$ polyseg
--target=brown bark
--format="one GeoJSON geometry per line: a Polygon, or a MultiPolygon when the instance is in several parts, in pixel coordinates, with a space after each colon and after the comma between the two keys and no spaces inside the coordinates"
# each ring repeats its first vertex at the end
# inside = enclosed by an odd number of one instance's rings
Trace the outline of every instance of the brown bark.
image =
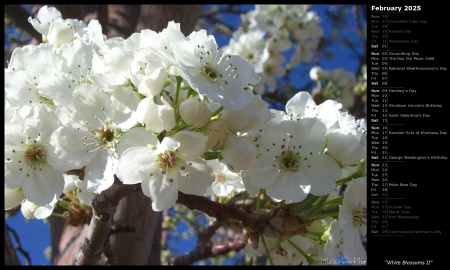
{"type": "Polygon", "coordinates": [[[156,257],[157,261],[148,262],[155,265],[160,265],[160,241],[154,241],[161,238],[157,234],[161,235],[161,212],[153,212],[151,204],[151,199],[139,191],[129,195],[121,201],[115,212],[113,223],[115,225],[124,225],[135,229],[135,233],[118,233],[111,236],[110,241],[112,250],[115,255],[118,265],[146,265],[149,259],[156,257]]]}
{"type": "Polygon", "coordinates": [[[75,263],[76,257],[84,242],[84,240],[88,227],[87,225],[74,227],[76,226],[65,225],[65,220],[59,217],[50,217],[49,220],[50,228],[52,253],[52,257],[51,261],[52,265],[72,265],[75,263]]]}
{"type": "Polygon", "coordinates": [[[107,11],[108,21],[107,25],[101,25],[107,29],[103,30],[108,38],[113,37],[117,37],[128,38],[132,33],[136,32],[136,26],[137,20],[139,16],[139,5],[107,5],[107,11]]]}
{"type": "Polygon", "coordinates": [[[172,20],[176,23],[180,23],[181,30],[185,35],[189,35],[194,29],[196,23],[199,17],[203,10],[203,5],[142,5],[138,23],[136,28],[136,32],[139,32],[143,29],[151,29],[157,32],[159,32],[167,27],[168,22],[172,20]]]}
{"type": "MultiPolygon", "coordinates": [[[[123,185],[115,176],[115,181],[112,186],[94,197],[91,204],[93,214],[84,241],[84,243],[76,258],[76,265],[94,265],[102,263],[101,258],[102,254],[105,254],[104,249],[106,245],[108,249],[107,252],[110,261],[115,259],[115,254],[111,254],[110,236],[112,232],[112,225],[115,210],[123,198],[138,191],[137,185],[123,185]]],[[[136,216],[135,219],[143,219],[143,216],[136,216]]]]}

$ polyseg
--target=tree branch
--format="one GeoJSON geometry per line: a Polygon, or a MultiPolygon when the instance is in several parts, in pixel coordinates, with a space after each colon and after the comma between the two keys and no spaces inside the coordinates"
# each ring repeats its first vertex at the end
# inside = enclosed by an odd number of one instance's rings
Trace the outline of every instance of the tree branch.
{"type": "Polygon", "coordinates": [[[229,4],[226,8],[222,9],[218,9],[213,11],[209,11],[204,13],[199,16],[199,18],[205,18],[212,17],[218,14],[229,13],[236,14],[234,15],[240,16],[241,13],[242,15],[242,11],[234,10],[234,8],[238,5],[229,4]]]}
{"type": "Polygon", "coordinates": [[[101,256],[106,239],[109,237],[111,230],[113,214],[116,207],[121,199],[130,194],[136,191],[139,184],[135,185],[123,185],[117,177],[115,177],[115,182],[110,188],[95,196],[92,202],[93,215],[89,227],[84,244],[77,257],[76,265],[93,265],[98,264],[101,256]]]}
{"type": "Polygon", "coordinates": [[[216,18],[216,15],[220,15],[226,13],[232,14],[238,16],[240,16],[243,12],[239,10],[235,10],[236,7],[239,8],[239,5],[235,5],[231,4],[226,7],[226,8],[214,10],[211,10],[200,15],[198,19],[203,19],[208,21],[210,25],[214,26],[218,24],[221,24],[230,30],[231,32],[236,30],[237,29],[233,29],[232,25],[227,23],[222,19],[216,18]]]}
{"type": "Polygon", "coordinates": [[[13,230],[6,224],[4,225],[5,235],[4,249],[5,257],[5,265],[21,265],[20,261],[17,255],[16,250],[22,254],[23,254],[26,260],[28,266],[30,263],[30,259],[28,253],[23,250],[20,246],[19,238],[18,237],[14,230],[13,230]],[[17,244],[17,248],[14,248],[9,232],[11,232],[13,235],[17,244]]]}
{"type": "Polygon", "coordinates": [[[203,212],[209,216],[217,218],[219,221],[238,220],[242,222],[246,227],[254,231],[263,232],[264,226],[267,222],[267,218],[263,215],[256,212],[248,213],[239,208],[232,204],[222,204],[212,201],[207,198],[202,196],[190,195],[178,192],[178,198],[176,202],[182,204],[186,206],[190,209],[195,209],[203,212]]]}
{"type": "Polygon", "coordinates": [[[196,246],[193,251],[188,254],[184,255],[177,258],[172,261],[172,265],[189,265],[199,260],[205,259],[209,258],[212,254],[211,249],[208,245],[212,237],[220,226],[220,222],[216,219],[210,221],[206,230],[199,234],[198,240],[196,246]]]}
{"type": "Polygon", "coordinates": [[[41,42],[42,42],[42,35],[36,31],[30,23],[28,23],[28,17],[30,17],[30,14],[25,11],[20,5],[5,5],[5,16],[7,16],[15,26],[22,29],[32,36],[34,38],[35,38],[41,42]]]}
{"type": "Polygon", "coordinates": [[[221,226],[220,222],[216,219],[212,219],[208,225],[207,229],[200,234],[195,248],[189,253],[172,260],[172,265],[190,265],[198,261],[221,255],[227,254],[231,251],[240,251],[245,245],[244,239],[239,239],[223,244],[211,245],[210,242],[217,229],[221,226]]]}

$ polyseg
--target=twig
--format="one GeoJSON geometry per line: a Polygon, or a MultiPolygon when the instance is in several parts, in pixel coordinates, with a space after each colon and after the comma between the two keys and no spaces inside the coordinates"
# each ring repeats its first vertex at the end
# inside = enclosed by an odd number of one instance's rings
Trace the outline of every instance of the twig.
{"type": "Polygon", "coordinates": [[[9,234],[10,232],[13,237],[16,244],[14,248],[18,252],[24,257],[26,266],[27,265],[31,265],[31,260],[28,252],[25,251],[21,246],[19,237],[15,231],[9,226],[6,223],[5,225],[6,229],[9,234]]]}
{"type": "Polygon", "coordinates": [[[203,212],[209,216],[217,218],[220,221],[235,220],[239,220],[247,227],[254,231],[262,232],[264,230],[264,226],[267,222],[267,217],[256,212],[248,213],[238,208],[234,205],[230,204],[222,204],[209,200],[207,197],[192,195],[185,194],[181,192],[178,192],[178,196],[177,203],[182,204],[186,206],[190,209],[195,209],[203,212]]]}
{"type": "Polygon", "coordinates": [[[212,11],[209,11],[200,15],[198,19],[205,19],[209,21],[210,25],[214,25],[221,24],[227,28],[231,31],[233,31],[234,30],[232,25],[227,23],[223,20],[218,19],[214,16],[226,13],[234,14],[234,15],[238,16],[242,14],[242,12],[234,9],[236,5],[229,5],[225,8],[212,11]]]}
{"type": "Polygon", "coordinates": [[[5,16],[7,16],[12,22],[15,26],[22,29],[28,33],[34,38],[35,38],[41,42],[42,40],[42,35],[35,30],[33,26],[29,23],[28,22],[28,17],[32,16],[27,12],[19,5],[5,5],[5,16]]]}
{"type": "Polygon", "coordinates": [[[233,10],[236,5],[229,4],[231,5],[226,6],[228,7],[224,9],[218,9],[214,11],[209,11],[200,15],[199,18],[205,18],[212,17],[218,14],[225,13],[231,13],[236,15],[238,16],[243,13],[242,12],[237,10],[233,10]]]}
{"type": "Polygon", "coordinates": [[[200,260],[206,259],[220,255],[224,255],[231,251],[240,251],[245,246],[245,242],[241,239],[235,240],[228,243],[215,245],[211,246],[210,242],[217,229],[220,227],[220,222],[216,219],[212,219],[208,225],[207,229],[200,234],[195,248],[189,253],[172,260],[172,265],[190,265],[200,260]]]}
{"type": "Polygon", "coordinates": [[[199,234],[198,240],[195,248],[189,253],[172,260],[172,265],[189,265],[195,262],[200,260],[209,258],[211,255],[211,249],[208,245],[212,237],[220,226],[220,222],[216,219],[210,221],[206,230],[199,234]]]}

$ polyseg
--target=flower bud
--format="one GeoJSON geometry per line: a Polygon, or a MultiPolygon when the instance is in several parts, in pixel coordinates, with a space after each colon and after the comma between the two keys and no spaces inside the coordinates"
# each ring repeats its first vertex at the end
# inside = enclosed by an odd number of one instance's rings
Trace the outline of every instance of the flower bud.
{"type": "Polygon", "coordinates": [[[260,95],[252,95],[250,102],[245,107],[240,110],[234,111],[223,111],[222,117],[230,131],[234,132],[245,131],[259,126],[268,122],[272,117],[270,110],[268,108],[268,103],[263,100],[260,95]]]}
{"type": "Polygon", "coordinates": [[[65,23],[61,21],[55,21],[50,25],[49,30],[49,32],[47,38],[50,44],[52,44],[55,48],[59,48],[60,47],[64,44],[72,42],[74,39],[74,31],[65,23]]]}
{"type": "Polygon", "coordinates": [[[209,150],[214,148],[218,148],[222,147],[225,139],[226,139],[229,132],[223,120],[224,119],[216,119],[211,121],[206,125],[202,128],[202,133],[207,136],[208,136],[208,140],[206,143],[206,150],[209,150]]]}
{"type": "Polygon", "coordinates": [[[4,191],[5,199],[5,210],[8,210],[13,208],[21,204],[24,199],[23,192],[18,189],[20,188],[10,189],[5,186],[5,193],[4,191]]]}
{"type": "Polygon", "coordinates": [[[153,132],[159,133],[165,130],[169,131],[176,125],[175,120],[174,111],[172,107],[162,98],[163,105],[158,105],[154,103],[152,98],[148,97],[142,100],[139,104],[136,111],[139,122],[145,125],[145,128],[153,132]]]}
{"type": "Polygon", "coordinates": [[[311,68],[309,75],[310,75],[311,80],[316,81],[323,79],[323,74],[322,76],[323,71],[321,67],[319,66],[313,66],[315,67],[311,68]]]}
{"type": "Polygon", "coordinates": [[[33,202],[26,200],[22,203],[21,207],[21,211],[23,216],[28,220],[35,219],[34,212],[40,207],[33,202]]]}
{"type": "Polygon", "coordinates": [[[179,110],[181,117],[184,122],[197,128],[200,128],[206,125],[210,120],[213,113],[208,109],[207,104],[204,103],[195,98],[190,98],[181,102],[179,110]]]}
{"type": "Polygon", "coordinates": [[[356,84],[357,83],[355,75],[353,73],[349,72],[342,68],[338,68],[331,71],[330,76],[330,78],[334,85],[341,89],[348,89],[353,88],[356,84]]]}

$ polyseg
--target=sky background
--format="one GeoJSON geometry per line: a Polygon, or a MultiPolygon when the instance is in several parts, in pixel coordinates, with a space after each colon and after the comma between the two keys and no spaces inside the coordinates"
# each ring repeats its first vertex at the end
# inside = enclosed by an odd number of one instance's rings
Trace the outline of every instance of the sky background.
{"type": "MultiPolygon", "coordinates": [[[[26,251],[30,255],[32,265],[50,265],[44,254],[44,250],[50,246],[50,236],[48,224],[41,220],[34,220],[26,221],[20,211],[15,216],[10,218],[5,221],[7,225],[13,228],[19,236],[22,249],[26,251]]],[[[330,60],[325,59],[321,59],[321,68],[328,70],[338,68],[342,68],[352,72],[356,72],[359,64],[358,59],[355,58],[353,52],[344,46],[336,45],[331,48],[335,53],[335,57],[330,60]]],[[[313,5],[312,11],[314,9],[322,20],[321,25],[324,31],[324,36],[329,36],[331,32],[330,21],[324,12],[330,5],[313,5]]],[[[176,252],[189,252],[195,245],[195,239],[178,243],[176,252]]],[[[346,35],[353,40],[357,37],[357,29],[353,19],[349,19],[350,24],[345,33],[340,34],[346,35]]],[[[228,23],[237,26],[241,20],[236,16],[224,16],[228,23]]],[[[224,39],[220,36],[216,36],[216,40],[219,46],[222,47],[228,44],[228,40],[224,39]]],[[[253,9],[253,5],[245,5],[245,10],[253,9]]],[[[21,262],[25,263],[23,257],[19,255],[21,262]]]]}

